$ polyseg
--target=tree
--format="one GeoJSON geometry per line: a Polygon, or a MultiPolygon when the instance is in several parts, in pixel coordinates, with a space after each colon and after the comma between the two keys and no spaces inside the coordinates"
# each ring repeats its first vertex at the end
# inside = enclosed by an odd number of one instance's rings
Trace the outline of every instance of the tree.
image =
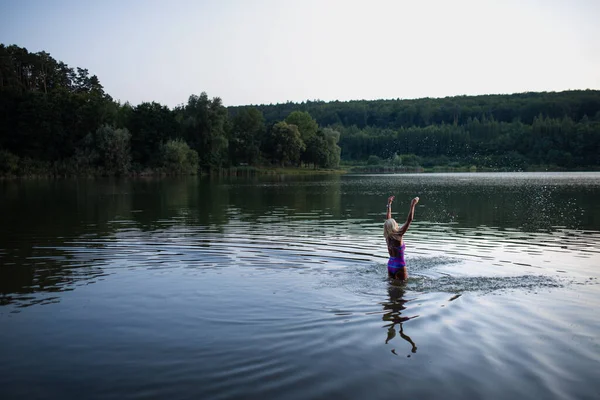
{"type": "Polygon", "coordinates": [[[327,161],[323,166],[327,168],[337,168],[339,165],[341,157],[341,148],[338,144],[340,137],[340,132],[329,128],[325,128],[322,132],[326,143],[327,155],[327,161]]]}
{"type": "Polygon", "coordinates": [[[298,166],[302,152],[307,148],[301,138],[300,133],[295,125],[290,125],[283,121],[273,126],[270,133],[270,139],[272,151],[272,157],[273,161],[283,166],[291,164],[298,166]]]}
{"type": "Polygon", "coordinates": [[[234,117],[232,125],[231,137],[229,143],[231,158],[234,165],[238,165],[242,163],[251,164],[256,164],[260,156],[260,146],[265,130],[263,114],[257,109],[253,107],[243,109],[234,117]]]}
{"type": "MultiPolygon", "coordinates": [[[[164,144],[181,139],[197,152],[200,166],[206,169],[219,168],[243,163],[256,164],[265,156],[280,164],[298,164],[297,150],[302,148],[299,160],[316,168],[338,166],[340,157],[350,161],[366,161],[370,155],[388,160],[395,155],[415,155],[414,159],[397,156],[396,163],[432,166],[441,165],[476,165],[520,169],[549,164],[567,168],[584,168],[600,166],[600,90],[586,90],[457,97],[434,99],[355,101],[312,101],[250,107],[242,106],[226,109],[218,97],[209,99],[206,93],[190,96],[186,105],[170,109],[157,103],[143,103],[136,107],[118,104],[105,92],[98,78],[85,68],[72,68],[45,52],[32,53],[18,46],[0,44],[0,171],[14,175],[24,174],[69,173],[86,159],[84,148],[96,151],[93,167],[106,173],[123,173],[123,160],[106,157],[100,161],[98,130],[108,125],[113,131],[125,127],[131,134],[131,154],[136,169],[150,167],[163,168],[164,144]],[[296,127],[300,140],[294,135],[292,126],[296,127]],[[274,126],[284,118],[286,125],[274,126]],[[265,134],[265,125],[271,126],[269,134],[265,134]]],[[[103,131],[113,144],[119,142],[118,137],[103,131]]]]}
{"type": "Polygon", "coordinates": [[[88,166],[99,168],[104,175],[121,175],[126,174],[129,170],[131,160],[130,149],[130,140],[131,136],[127,129],[116,129],[108,125],[104,125],[96,130],[93,134],[89,134],[84,140],[83,145],[83,157],[80,156],[88,166]]]}
{"type": "Polygon", "coordinates": [[[19,157],[5,150],[0,149],[0,175],[10,175],[17,174],[18,170],[19,157]]]}
{"type": "Polygon", "coordinates": [[[327,163],[328,155],[326,142],[324,136],[320,130],[317,134],[307,140],[306,149],[304,153],[304,161],[310,164],[311,162],[316,170],[317,167],[321,167],[327,163]]]}
{"type": "Polygon", "coordinates": [[[314,136],[310,138],[306,144],[305,159],[307,163],[313,163],[314,168],[335,168],[339,166],[341,149],[337,144],[340,137],[340,133],[330,128],[326,128],[318,131],[314,136]]]}
{"type": "Polygon", "coordinates": [[[162,147],[162,165],[165,171],[170,174],[195,174],[198,169],[198,155],[196,151],[190,148],[186,142],[181,139],[168,140],[162,147]]]}
{"type": "Polygon", "coordinates": [[[379,165],[381,162],[381,158],[375,155],[371,155],[368,157],[367,164],[368,165],[379,165]]]}
{"type": "Polygon", "coordinates": [[[308,112],[294,111],[287,116],[285,120],[286,124],[296,125],[303,141],[306,142],[317,133],[318,129],[318,124],[311,116],[308,112]]]}
{"type": "MultiPolygon", "coordinates": [[[[308,112],[297,111],[293,111],[286,117],[285,122],[291,125],[296,125],[300,134],[301,138],[305,144],[313,142],[318,130],[318,125],[308,112]]],[[[316,161],[312,158],[315,156],[302,151],[300,160],[306,163],[313,163],[316,161]]]]}
{"type": "Polygon", "coordinates": [[[228,140],[227,136],[229,125],[227,109],[223,106],[220,98],[216,97],[210,100],[205,92],[202,92],[200,96],[191,95],[186,106],[177,111],[180,115],[184,137],[191,147],[198,152],[201,165],[208,168],[220,168],[229,161],[227,153],[228,147],[228,140]]]}
{"type": "Polygon", "coordinates": [[[125,119],[125,125],[132,134],[132,155],[133,161],[139,165],[146,166],[157,166],[160,162],[160,153],[162,144],[170,139],[178,137],[179,131],[179,126],[175,118],[175,114],[167,107],[155,102],[150,103],[145,102],[130,110],[130,106],[127,103],[117,115],[125,119]]]}

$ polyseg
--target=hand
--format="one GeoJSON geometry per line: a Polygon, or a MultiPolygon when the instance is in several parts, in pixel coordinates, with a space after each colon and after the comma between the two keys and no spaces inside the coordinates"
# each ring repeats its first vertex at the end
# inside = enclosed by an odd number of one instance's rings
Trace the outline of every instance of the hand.
{"type": "Polygon", "coordinates": [[[394,197],[393,195],[389,197],[388,200],[388,205],[390,205],[393,201],[395,197],[395,195],[394,197]]]}
{"type": "Polygon", "coordinates": [[[419,197],[415,197],[411,202],[411,206],[413,207],[416,206],[416,205],[419,201],[419,197]]]}

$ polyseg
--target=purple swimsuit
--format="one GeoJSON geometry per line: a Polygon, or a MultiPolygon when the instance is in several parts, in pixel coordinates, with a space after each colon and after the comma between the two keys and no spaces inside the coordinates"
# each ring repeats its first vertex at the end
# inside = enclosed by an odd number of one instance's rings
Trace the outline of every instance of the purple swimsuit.
{"type": "Polygon", "coordinates": [[[397,250],[397,257],[390,257],[388,261],[387,267],[388,269],[388,273],[394,276],[398,272],[402,270],[406,265],[404,258],[405,243],[400,246],[395,247],[397,250]]]}

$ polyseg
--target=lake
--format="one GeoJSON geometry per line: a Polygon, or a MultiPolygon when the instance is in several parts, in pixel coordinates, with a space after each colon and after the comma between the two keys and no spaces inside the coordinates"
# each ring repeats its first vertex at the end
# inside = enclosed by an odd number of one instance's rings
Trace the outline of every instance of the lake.
{"type": "Polygon", "coordinates": [[[232,399],[249,398],[272,399],[388,399],[392,398],[599,399],[600,387],[600,173],[459,173],[437,174],[309,176],[276,176],[216,178],[0,181],[0,399],[232,399]],[[403,223],[413,196],[420,196],[414,221],[405,237],[409,281],[402,285],[389,284],[386,271],[387,253],[383,232],[387,196],[394,194],[393,217],[403,223]]]}

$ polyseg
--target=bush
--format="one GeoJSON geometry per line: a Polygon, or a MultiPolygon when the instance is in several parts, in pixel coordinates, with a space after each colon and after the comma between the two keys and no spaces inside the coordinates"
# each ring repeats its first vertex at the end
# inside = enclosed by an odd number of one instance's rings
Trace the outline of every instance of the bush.
{"type": "Polygon", "coordinates": [[[198,153],[194,150],[190,148],[184,140],[177,139],[175,140],[170,140],[162,145],[161,153],[162,157],[162,165],[166,173],[171,174],[196,174],[198,169],[199,160],[198,153]]]}
{"type": "Polygon", "coordinates": [[[116,129],[108,125],[104,125],[96,130],[94,134],[88,134],[84,139],[74,158],[74,162],[79,170],[79,172],[87,172],[91,170],[95,170],[105,175],[120,175],[125,174],[129,171],[131,163],[130,144],[131,135],[127,129],[116,129]]]}
{"type": "Polygon", "coordinates": [[[5,175],[12,175],[17,174],[19,167],[19,157],[6,150],[0,150],[0,174],[5,175]]]}
{"type": "Polygon", "coordinates": [[[367,161],[367,165],[379,165],[381,162],[381,158],[375,155],[370,155],[367,161]]]}
{"type": "Polygon", "coordinates": [[[389,160],[389,163],[394,166],[402,166],[402,157],[395,153],[389,160]]]}
{"type": "Polygon", "coordinates": [[[99,154],[100,161],[105,170],[109,174],[126,174],[129,169],[131,160],[130,147],[130,143],[131,135],[127,129],[116,129],[110,126],[106,125],[97,130],[95,136],[95,146],[99,154]]]}
{"type": "Polygon", "coordinates": [[[30,157],[19,158],[18,174],[21,176],[50,176],[53,174],[52,167],[50,162],[43,161],[29,158],[30,157]]]}
{"type": "Polygon", "coordinates": [[[401,163],[403,166],[416,167],[420,166],[421,160],[422,159],[414,154],[405,154],[401,156],[401,163]]]}

